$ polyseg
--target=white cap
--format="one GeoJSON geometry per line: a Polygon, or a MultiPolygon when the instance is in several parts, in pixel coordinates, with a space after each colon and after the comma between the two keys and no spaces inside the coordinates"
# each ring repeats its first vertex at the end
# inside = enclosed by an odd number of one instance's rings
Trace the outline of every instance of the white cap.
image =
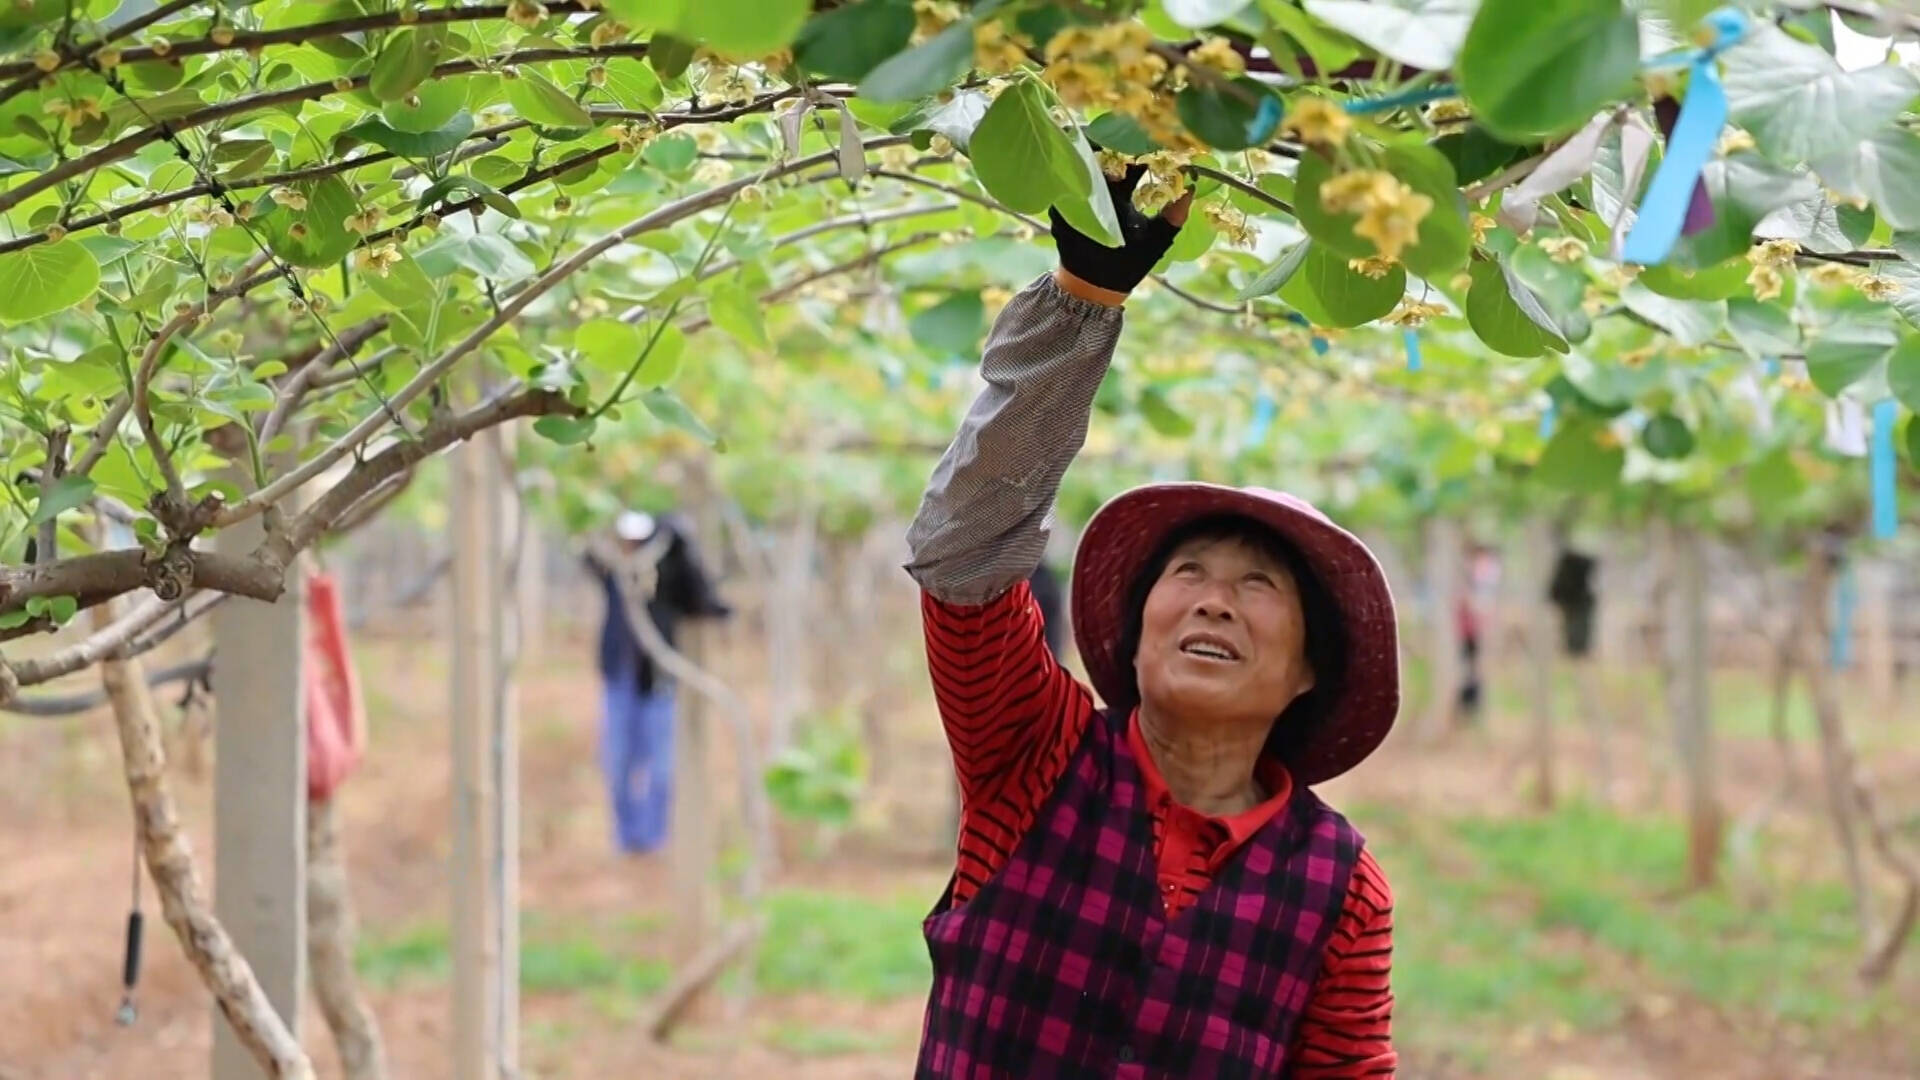
{"type": "Polygon", "coordinates": [[[656,526],[655,520],[651,515],[638,511],[628,510],[619,514],[614,523],[615,532],[621,539],[636,542],[644,541],[653,536],[656,526]]]}

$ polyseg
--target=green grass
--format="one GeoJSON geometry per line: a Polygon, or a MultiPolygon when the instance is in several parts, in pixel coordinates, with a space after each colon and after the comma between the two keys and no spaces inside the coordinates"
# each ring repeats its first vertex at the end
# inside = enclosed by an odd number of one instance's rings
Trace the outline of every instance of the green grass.
{"type": "Polygon", "coordinates": [[[920,924],[931,903],[920,894],[878,899],[834,893],[786,890],[770,895],[767,902],[768,930],[761,946],[756,974],[760,988],[773,993],[815,992],[874,1001],[925,994],[930,983],[930,966],[920,924]]]}
{"type": "Polygon", "coordinates": [[[1392,808],[1362,807],[1355,811],[1396,890],[1395,1024],[1408,1044],[1485,1063],[1505,1031],[1560,1022],[1577,1029],[1609,1026],[1634,996],[1685,993],[1739,1017],[1842,1034],[1890,1023],[1901,1006],[1894,991],[1862,992],[1851,978],[1860,946],[1845,888],[1825,881],[1780,881],[1766,907],[1746,906],[1722,890],[1679,895],[1685,865],[1684,834],[1677,822],[1659,818],[1628,818],[1577,803],[1542,817],[1525,819],[1423,819],[1392,808]]]}
{"type": "MultiPolygon", "coordinates": [[[[536,913],[529,913],[523,918],[520,960],[522,989],[530,993],[592,991],[606,999],[613,1010],[662,988],[671,978],[671,966],[663,959],[639,955],[630,947],[631,934],[547,927],[536,913]]],[[[406,982],[446,980],[451,971],[449,934],[444,923],[432,922],[415,925],[387,935],[364,935],[356,949],[356,966],[362,978],[374,986],[392,987],[406,982]]]]}
{"type": "Polygon", "coordinates": [[[776,1026],[763,1037],[766,1045],[800,1057],[825,1057],[883,1052],[899,1048],[902,1041],[899,1033],[877,1033],[794,1023],[776,1026]]]}

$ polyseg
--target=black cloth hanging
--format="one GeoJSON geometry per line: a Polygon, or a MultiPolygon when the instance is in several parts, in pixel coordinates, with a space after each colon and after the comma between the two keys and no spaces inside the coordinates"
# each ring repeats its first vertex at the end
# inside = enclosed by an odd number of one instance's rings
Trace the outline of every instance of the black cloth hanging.
{"type": "Polygon", "coordinates": [[[1571,657],[1583,657],[1589,654],[1592,648],[1597,599],[1593,586],[1593,576],[1598,563],[1594,557],[1563,547],[1558,556],[1547,598],[1559,609],[1562,622],[1564,651],[1571,657]]]}

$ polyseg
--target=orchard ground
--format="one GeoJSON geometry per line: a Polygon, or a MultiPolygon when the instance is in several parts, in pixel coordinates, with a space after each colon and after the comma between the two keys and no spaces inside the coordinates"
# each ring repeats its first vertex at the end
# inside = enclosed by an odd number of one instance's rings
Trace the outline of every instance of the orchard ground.
{"type": "MultiPolygon", "coordinates": [[[[1611,675],[1617,810],[1590,801],[1592,745],[1571,721],[1560,728],[1561,808],[1548,814],[1528,810],[1519,686],[1496,680],[1491,721],[1435,749],[1416,745],[1409,725],[1357,775],[1327,788],[1368,834],[1397,889],[1396,1028],[1406,1077],[1546,1080],[1911,1078],[1920,1059],[1920,955],[1908,955],[1888,987],[1866,992],[1853,977],[1859,936],[1817,799],[1810,716],[1797,700],[1793,719],[1803,795],[1753,846],[1727,853],[1719,891],[1683,896],[1683,834],[1665,804],[1678,793],[1659,773],[1671,756],[1652,671],[1611,675]]],[[[751,972],[751,998],[736,975],[662,1051],[648,1047],[635,1020],[671,975],[671,884],[666,857],[623,861],[611,854],[593,747],[597,693],[586,640],[555,639],[523,675],[523,1057],[529,1077],[570,1080],[610,1076],[892,1078],[909,1075],[928,974],[918,921],[945,883],[944,793],[944,752],[926,693],[887,722],[895,748],[853,829],[825,844],[809,825],[787,828],[787,861],[767,901],[771,928],[751,972]]],[[[0,1077],[11,1080],[205,1076],[211,1025],[207,997],[154,913],[136,1026],[115,1027],[121,927],[127,905],[130,835],[110,720],[101,714],[62,721],[0,716],[0,867],[0,1077]]],[[[373,727],[369,759],[340,795],[361,934],[358,960],[399,1076],[432,1080],[449,1075],[445,658],[435,650],[403,658],[399,640],[361,636],[360,655],[373,727]]],[[[1728,815],[1737,821],[1773,793],[1780,767],[1765,734],[1766,697],[1757,675],[1726,672],[1714,685],[1728,815]]],[[[1852,711],[1852,729],[1893,817],[1920,839],[1920,736],[1909,722],[1852,711]]],[[[208,778],[180,760],[174,773],[206,879],[211,871],[208,778]]],[[[302,1032],[325,1076],[338,1069],[321,1020],[310,1007],[302,1032]]],[[[758,665],[754,656],[731,654],[730,670],[758,665]]],[[[908,638],[902,682],[915,676],[908,638]]]]}

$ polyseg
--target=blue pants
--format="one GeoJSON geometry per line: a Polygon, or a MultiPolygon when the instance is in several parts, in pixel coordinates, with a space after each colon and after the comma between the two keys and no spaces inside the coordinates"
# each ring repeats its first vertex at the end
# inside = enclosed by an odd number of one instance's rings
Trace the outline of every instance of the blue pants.
{"type": "Polygon", "coordinates": [[[667,837],[672,799],[673,739],[673,699],[671,693],[643,693],[627,679],[617,678],[606,681],[600,755],[609,793],[617,842],[622,852],[645,853],[660,849],[667,837]]]}

